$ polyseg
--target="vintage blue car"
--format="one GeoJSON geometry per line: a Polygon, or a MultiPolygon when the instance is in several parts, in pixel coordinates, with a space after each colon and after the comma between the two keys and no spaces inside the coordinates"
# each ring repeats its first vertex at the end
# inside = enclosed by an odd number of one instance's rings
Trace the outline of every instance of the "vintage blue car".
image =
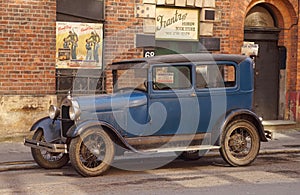
{"type": "Polygon", "coordinates": [[[221,155],[226,162],[233,166],[245,166],[253,162],[258,155],[261,141],[267,141],[261,121],[257,115],[252,111],[253,83],[253,63],[251,59],[245,56],[239,55],[197,53],[180,55],[180,54],[157,56],[149,58],[136,59],[114,63],[110,66],[112,72],[114,89],[112,94],[74,97],[70,95],[63,100],[60,107],[50,106],[49,111],[49,116],[37,121],[32,127],[33,136],[24,140],[26,145],[31,147],[33,158],[42,168],[60,168],[70,161],[73,167],[83,176],[96,176],[101,175],[108,170],[116,155],[121,155],[126,151],[142,154],[170,152],[175,152],[181,158],[187,160],[195,160],[200,158],[202,154],[212,149],[219,149],[221,155]]]}

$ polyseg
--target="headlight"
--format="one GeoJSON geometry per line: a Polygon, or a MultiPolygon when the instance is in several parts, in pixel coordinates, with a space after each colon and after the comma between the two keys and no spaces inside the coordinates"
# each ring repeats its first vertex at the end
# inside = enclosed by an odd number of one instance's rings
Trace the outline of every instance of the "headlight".
{"type": "Polygon", "coordinates": [[[77,120],[79,118],[80,114],[80,109],[77,101],[72,101],[72,105],[69,110],[69,115],[71,120],[77,120]]]}
{"type": "Polygon", "coordinates": [[[55,119],[59,116],[60,112],[59,108],[55,107],[57,106],[51,105],[49,108],[49,117],[54,120],[55,119]]]}

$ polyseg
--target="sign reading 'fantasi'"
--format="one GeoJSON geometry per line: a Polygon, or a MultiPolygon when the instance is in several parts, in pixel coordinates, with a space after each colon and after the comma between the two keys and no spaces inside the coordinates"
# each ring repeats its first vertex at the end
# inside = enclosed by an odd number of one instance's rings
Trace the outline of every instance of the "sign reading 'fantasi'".
{"type": "Polygon", "coordinates": [[[161,40],[186,40],[195,41],[199,39],[198,35],[199,25],[199,11],[194,9],[186,9],[166,8],[157,8],[156,11],[156,33],[155,35],[156,39],[161,40]]]}

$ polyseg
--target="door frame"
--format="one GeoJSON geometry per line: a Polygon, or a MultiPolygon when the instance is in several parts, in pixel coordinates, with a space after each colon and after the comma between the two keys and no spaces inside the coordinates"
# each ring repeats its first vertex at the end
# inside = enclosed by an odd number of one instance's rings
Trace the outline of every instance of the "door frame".
{"type": "Polygon", "coordinates": [[[254,40],[261,41],[265,40],[272,41],[272,40],[275,41],[275,40],[278,41],[279,39],[279,34],[281,30],[282,29],[276,28],[262,28],[258,27],[254,28],[250,27],[252,28],[245,27],[244,32],[244,40],[251,41],[256,41],[254,40]]]}
{"type": "MultiPolygon", "coordinates": [[[[282,30],[278,28],[263,28],[259,27],[249,28],[246,27],[244,30],[244,41],[279,41],[279,34],[282,30]]],[[[285,96],[284,92],[285,88],[285,70],[281,70],[281,66],[279,72],[278,94],[277,111],[278,109],[277,115],[277,119],[283,119],[284,117],[284,112],[285,112],[281,105],[281,104],[285,105],[285,96]]],[[[277,45],[279,50],[280,46],[277,45]]],[[[280,58],[278,62],[279,64],[280,62],[280,58]]],[[[257,85],[256,82],[255,85],[257,85]]]]}

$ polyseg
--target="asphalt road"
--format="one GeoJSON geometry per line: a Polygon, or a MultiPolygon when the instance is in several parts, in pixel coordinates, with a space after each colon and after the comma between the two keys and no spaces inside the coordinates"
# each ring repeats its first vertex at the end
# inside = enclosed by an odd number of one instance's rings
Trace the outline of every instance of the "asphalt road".
{"type": "MultiPolygon", "coordinates": [[[[172,194],[299,194],[300,186],[300,154],[275,154],[273,155],[260,155],[257,159],[251,166],[243,167],[230,167],[219,157],[206,157],[196,161],[187,162],[180,160],[176,160],[162,167],[153,170],[139,171],[129,171],[113,168],[104,176],[89,178],[84,178],[78,175],[70,165],[58,170],[46,170],[37,167],[33,169],[6,171],[0,172],[0,194],[165,194],[163,195],[172,194]]],[[[119,160],[118,163],[133,164],[137,164],[142,161],[145,163],[152,163],[152,161],[160,161],[162,158],[142,159],[133,159],[119,160]]]]}
{"type": "Polygon", "coordinates": [[[89,178],[84,178],[77,174],[77,173],[70,164],[61,169],[55,170],[46,170],[38,167],[32,160],[29,148],[18,142],[8,143],[0,143],[0,194],[93,194],[204,194],[299,194],[300,190],[300,131],[290,130],[292,131],[277,132],[272,141],[262,144],[261,152],[256,160],[251,166],[243,167],[229,167],[216,152],[197,161],[189,161],[175,160],[156,168],[149,170],[143,170],[144,167],[153,167],[153,164],[161,164],[162,160],[166,162],[167,156],[162,155],[157,157],[150,156],[146,157],[127,156],[127,158],[118,158],[109,172],[104,176],[89,178]],[[114,167],[129,167],[139,171],[126,170],[114,167]]]}

